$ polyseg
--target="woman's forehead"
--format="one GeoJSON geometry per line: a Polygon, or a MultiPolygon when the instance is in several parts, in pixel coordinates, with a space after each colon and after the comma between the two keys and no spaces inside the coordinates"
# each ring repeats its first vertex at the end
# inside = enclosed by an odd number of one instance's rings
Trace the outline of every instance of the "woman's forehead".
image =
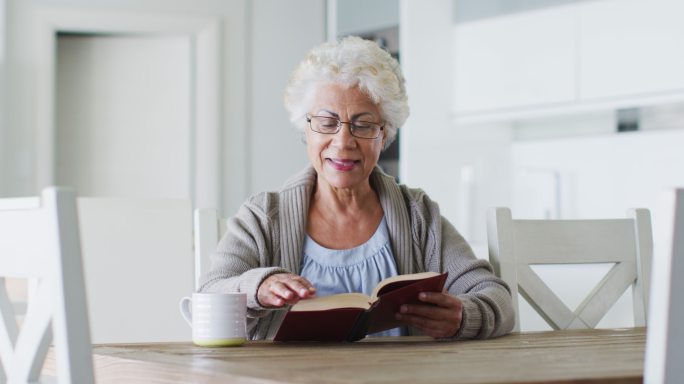
{"type": "Polygon", "coordinates": [[[324,84],[316,88],[315,96],[312,105],[314,112],[321,110],[325,110],[334,113],[339,113],[350,108],[355,110],[359,109],[369,113],[378,113],[378,107],[368,95],[357,86],[347,86],[336,84],[324,84]]]}

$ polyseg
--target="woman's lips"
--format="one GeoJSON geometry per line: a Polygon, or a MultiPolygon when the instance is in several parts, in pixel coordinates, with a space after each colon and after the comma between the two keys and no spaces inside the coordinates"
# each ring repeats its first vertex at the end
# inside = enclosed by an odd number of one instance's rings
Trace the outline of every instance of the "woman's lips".
{"type": "Polygon", "coordinates": [[[359,161],[355,160],[340,159],[336,159],[326,158],[327,161],[335,170],[340,171],[351,171],[354,167],[359,161]]]}

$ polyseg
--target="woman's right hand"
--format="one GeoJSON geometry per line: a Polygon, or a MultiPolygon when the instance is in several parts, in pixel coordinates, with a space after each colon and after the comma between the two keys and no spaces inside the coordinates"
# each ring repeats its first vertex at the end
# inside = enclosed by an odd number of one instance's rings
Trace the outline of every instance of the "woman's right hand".
{"type": "Polygon", "coordinates": [[[287,304],[292,305],[296,304],[301,299],[305,299],[314,296],[316,289],[307,279],[301,276],[289,273],[277,273],[266,278],[261,284],[258,289],[257,298],[261,306],[266,307],[281,307],[287,304]]]}

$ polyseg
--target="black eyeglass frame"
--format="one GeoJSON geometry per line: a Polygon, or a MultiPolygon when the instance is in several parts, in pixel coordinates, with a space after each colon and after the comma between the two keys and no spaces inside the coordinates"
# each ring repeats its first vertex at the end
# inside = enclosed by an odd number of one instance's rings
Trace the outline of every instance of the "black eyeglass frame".
{"type": "Polygon", "coordinates": [[[310,115],[308,114],[305,116],[310,129],[314,132],[321,134],[336,134],[340,131],[343,124],[348,124],[352,136],[362,139],[374,140],[380,137],[381,133],[384,129],[386,122],[384,122],[381,124],[375,122],[363,121],[364,123],[378,125],[380,126],[376,137],[367,137],[359,136],[355,134],[355,128],[357,128],[355,122],[345,122],[336,117],[330,116],[324,116],[310,115]],[[321,118],[332,119],[337,120],[337,129],[333,132],[320,132],[313,128],[312,121],[313,118],[321,118]]]}

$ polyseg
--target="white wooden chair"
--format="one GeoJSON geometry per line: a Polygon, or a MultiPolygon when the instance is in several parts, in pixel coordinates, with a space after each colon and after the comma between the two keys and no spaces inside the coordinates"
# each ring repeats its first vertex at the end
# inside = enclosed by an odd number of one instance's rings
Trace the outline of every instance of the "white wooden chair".
{"type": "Polygon", "coordinates": [[[49,188],[43,191],[41,198],[0,199],[0,358],[2,365],[0,381],[4,370],[4,378],[10,383],[36,382],[41,379],[41,372],[50,343],[53,339],[57,365],[57,379],[59,383],[93,383],[93,373],[89,327],[82,265],[76,204],[74,191],[62,188],[49,188]],[[15,315],[14,308],[7,294],[4,281],[5,277],[27,279],[32,279],[28,296],[28,306],[20,328],[15,315]]]}
{"type": "Polygon", "coordinates": [[[77,201],[86,284],[88,291],[91,340],[93,344],[110,343],[169,342],[191,340],[190,331],[177,309],[178,300],[193,291],[192,208],[190,199],[179,198],[104,197],[79,197],[77,201]]]}
{"type": "Polygon", "coordinates": [[[633,286],[633,297],[635,326],[645,326],[651,260],[653,251],[650,212],[644,208],[630,211],[631,218],[602,220],[513,220],[509,208],[491,208],[488,215],[488,240],[490,260],[497,274],[510,286],[516,312],[515,332],[520,330],[520,317],[518,291],[541,317],[554,329],[594,328],[630,285],[633,286]],[[588,264],[593,263],[615,263],[610,270],[573,312],[543,281],[532,269],[531,265],[568,264],[588,264]]]}
{"type": "Polygon", "coordinates": [[[227,219],[219,217],[216,209],[204,208],[206,209],[196,209],[194,212],[194,243],[195,265],[195,290],[199,290],[200,277],[209,270],[210,264],[210,256],[216,249],[220,239],[226,231],[227,225],[227,219]]]}
{"type": "Polygon", "coordinates": [[[647,331],[646,353],[644,379],[644,384],[673,384],[684,383],[684,330],[682,326],[684,322],[684,189],[669,191],[663,200],[662,212],[667,214],[662,216],[661,224],[662,236],[658,240],[653,266],[649,314],[649,324],[647,331]]]}

